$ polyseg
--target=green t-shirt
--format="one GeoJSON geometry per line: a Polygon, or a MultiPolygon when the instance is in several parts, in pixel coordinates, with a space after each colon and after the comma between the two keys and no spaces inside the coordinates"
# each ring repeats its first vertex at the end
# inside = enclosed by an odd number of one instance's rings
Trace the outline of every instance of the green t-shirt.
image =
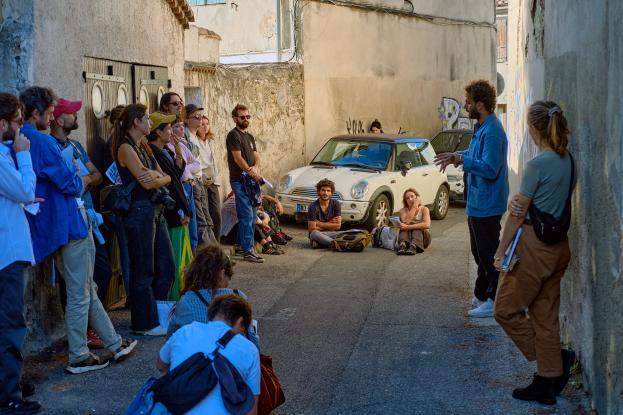
{"type": "MultiPolygon", "coordinates": [[[[537,208],[541,211],[552,214],[555,218],[560,218],[564,209],[569,192],[569,183],[571,179],[571,162],[568,152],[562,158],[556,153],[552,151],[544,151],[528,162],[524,171],[520,189],[521,194],[531,199],[537,208]]],[[[574,186],[576,180],[574,176],[574,186]]]]}

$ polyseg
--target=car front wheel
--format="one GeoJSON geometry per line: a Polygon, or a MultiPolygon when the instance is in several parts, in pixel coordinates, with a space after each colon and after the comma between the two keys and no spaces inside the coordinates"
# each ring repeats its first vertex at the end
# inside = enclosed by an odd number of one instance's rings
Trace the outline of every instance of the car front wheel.
{"type": "Polygon", "coordinates": [[[374,228],[388,225],[389,221],[390,210],[391,210],[388,198],[384,195],[380,195],[375,199],[370,208],[369,214],[365,224],[365,227],[369,230],[374,228]]]}
{"type": "Polygon", "coordinates": [[[444,219],[447,214],[449,206],[449,188],[444,184],[439,187],[431,214],[431,217],[436,220],[444,219]]]}

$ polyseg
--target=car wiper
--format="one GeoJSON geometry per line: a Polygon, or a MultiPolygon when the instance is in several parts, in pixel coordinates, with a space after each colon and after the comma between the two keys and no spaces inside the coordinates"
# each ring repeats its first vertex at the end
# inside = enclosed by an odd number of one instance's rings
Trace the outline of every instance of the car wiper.
{"type": "Polygon", "coordinates": [[[333,163],[322,161],[313,161],[309,164],[314,165],[334,166],[332,167],[336,166],[333,163]]]}
{"type": "Polygon", "coordinates": [[[380,171],[380,168],[372,167],[364,164],[358,163],[344,163],[346,164],[341,164],[338,166],[343,167],[353,167],[358,168],[375,171],[380,171]]]}

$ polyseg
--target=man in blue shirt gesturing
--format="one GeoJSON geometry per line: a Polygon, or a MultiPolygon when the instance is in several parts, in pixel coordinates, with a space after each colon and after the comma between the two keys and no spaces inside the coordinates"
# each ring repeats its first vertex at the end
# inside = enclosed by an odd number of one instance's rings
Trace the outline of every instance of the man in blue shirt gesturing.
{"type": "Polygon", "coordinates": [[[481,80],[470,83],[465,89],[466,93],[465,107],[471,119],[477,120],[469,148],[465,151],[453,153],[443,153],[436,156],[435,162],[443,172],[449,164],[462,165],[466,175],[465,180],[467,203],[466,209],[470,234],[471,250],[478,268],[478,274],[474,291],[473,308],[468,314],[472,317],[492,317],[499,273],[494,266],[494,257],[499,241],[501,227],[500,220],[506,209],[509,191],[507,159],[508,143],[506,135],[500,122],[494,113],[496,102],[496,89],[487,81],[481,80]]]}

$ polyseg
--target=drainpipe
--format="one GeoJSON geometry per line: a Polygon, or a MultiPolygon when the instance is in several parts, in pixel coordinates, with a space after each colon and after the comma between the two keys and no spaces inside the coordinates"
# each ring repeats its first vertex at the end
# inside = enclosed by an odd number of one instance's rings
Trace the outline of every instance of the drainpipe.
{"type": "Polygon", "coordinates": [[[281,25],[282,27],[281,20],[281,0],[275,0],[276,8],[276,30],[277,34],[276,38],[277,60],[280,63],[282,59],[281,53],[282,55],[281,25]]]}

